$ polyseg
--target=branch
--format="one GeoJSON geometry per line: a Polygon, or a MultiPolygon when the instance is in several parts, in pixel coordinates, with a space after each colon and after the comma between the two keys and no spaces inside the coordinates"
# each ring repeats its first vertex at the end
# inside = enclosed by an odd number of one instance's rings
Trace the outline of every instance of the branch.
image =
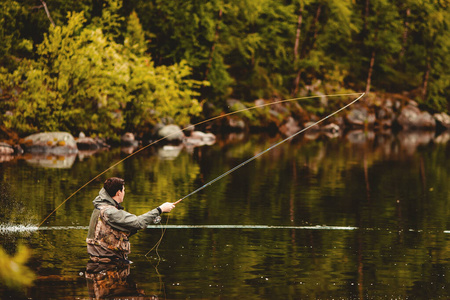
{"type": "Polygon", "coordinates": [[[51,17],[46,4],[43,0],[41,0],[41,2],[44,8],[48,18],[49,18],[50,21],[54,28],[55,26],[55,24],[51,17]]]}

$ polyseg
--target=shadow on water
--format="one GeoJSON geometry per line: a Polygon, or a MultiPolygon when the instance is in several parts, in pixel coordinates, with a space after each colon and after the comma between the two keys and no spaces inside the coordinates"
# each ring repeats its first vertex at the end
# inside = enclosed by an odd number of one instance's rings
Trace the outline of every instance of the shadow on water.
{"type": "Polygon", "coordinates": [[[126,179],[127,193],[124,205],[126,210],[139,215],[166,201],[175,201],[281,140],[280,136],[272,136],[235,134],[217,139],[216,144],[205,147],[187,148],[168,146],[151,148],[127,160],[82,190],[48,219],[40,231],[34,227],[75,190],[130,152],[117,149],[95,153],[84,153],[69,157],[16,157],[2,160],[0,174],[0,242],[9,255],[14,255],[21,242],[33,251],[26,265],[37,275],[33,286],[11,289],[0,284],[2,299],[88,298],[113,293],[115,298],[128,296],[136,299],[221,298],[269,299],[360,299],[399,298],[430,299],[449,298],[448,283],[450,225],[448,221],[450,166],[450,133],[419,132],[379,133],[356,131],[330,136],[311,131],[277,148],[180,203],[170,215],[166,232],[157,251],[144,256],[161,239],[161,227],[156,225],[133,236],[131,259],[134,263],[126,268],[108,267],[97,273],[87,263],[85,240],[93,200],[106,177],[119,176],[126,179]]]}

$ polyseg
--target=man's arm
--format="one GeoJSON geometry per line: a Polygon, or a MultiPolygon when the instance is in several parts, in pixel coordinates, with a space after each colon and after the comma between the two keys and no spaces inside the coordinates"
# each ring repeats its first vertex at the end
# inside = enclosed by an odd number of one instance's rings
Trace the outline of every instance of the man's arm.
{"type": "Polygon", "coordinates": [[[146,228],[150,224],[162,213],[166,212],[170,212],[175,206],[171,203],[166,202],[158,207],[144,214],[137,216],[128,212],[114,208],[107,209],[105,212],[108,218],[108,223],[113,227],[119,230],[124,231],[134,232],[140,229],[146,228]]]}

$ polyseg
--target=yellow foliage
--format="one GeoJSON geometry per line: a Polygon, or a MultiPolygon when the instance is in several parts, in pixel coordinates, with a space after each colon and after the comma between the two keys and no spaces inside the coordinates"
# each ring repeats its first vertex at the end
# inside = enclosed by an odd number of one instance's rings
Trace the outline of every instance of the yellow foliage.
{"type": "Polygon", "coordinates": [[[35,274],[25,265],[29,258],[31,254],[29,249],[25,246],[19,245],[17,253],[13,256],[9,256],[1,247],[0,250],[0,282],[4,283],[8,287],[15,288],[19,288],[25,286],[30,286],[33,282],[35,278],[35,274]]]}

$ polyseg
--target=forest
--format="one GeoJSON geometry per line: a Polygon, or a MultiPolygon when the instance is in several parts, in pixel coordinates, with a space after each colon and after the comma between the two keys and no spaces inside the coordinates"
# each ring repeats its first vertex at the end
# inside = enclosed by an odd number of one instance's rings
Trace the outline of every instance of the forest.
{"type": "MultiPolygon", "coordinates": [[[[289,1],[259,0],[166,1],[74,0],[1,0],[0,59],[0,131],[9,135],[23,135],[41,131],[66,131],[106,137],[129,131],[142,134],[159,123],[184,125],[228,110],[227,99],[237,99],[243,103],[252,103],[259,98],[269,101],[305,96],[355,92],[367,92],[368,96],[386,93],[396,93],[407,96],[429,112],[448,112],[450,107],[450,29],[450,4],[448,0],[398,1],[376,0],[293,0],[289,1]]],[[[328,109],[316,101],[310,108],[321,114],[328,109]]]]}

